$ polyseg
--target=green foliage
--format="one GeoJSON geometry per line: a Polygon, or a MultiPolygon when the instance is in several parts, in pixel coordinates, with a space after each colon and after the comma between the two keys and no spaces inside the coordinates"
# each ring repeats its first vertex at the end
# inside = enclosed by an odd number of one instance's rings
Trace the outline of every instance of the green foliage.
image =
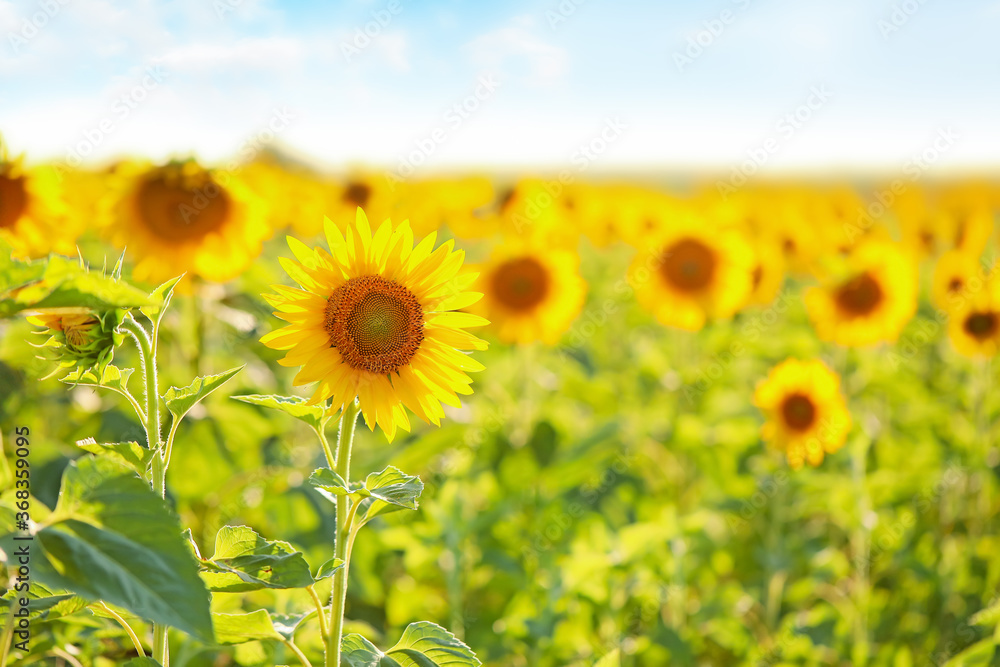
{"type": "Polygon", "coordinates": [[[214,556],[201,562],[202,578],[210,591],[235,592],[258,590],[264,588],[282,589],[306,587],[315,583],[303,554],[295,550],[288,542],[266,540],[246,526],[224,526],[216,537],[214,556]]]}
{"type": "Polygon", "coordinates": [[[342,644],[342,663],[350,667],[477,667],[482,664],[468,647],[449,632],[434,623],[426,622],[417,622],[407,626],[397,644],[383,653],[361,636],[355,634],[344,636],[342,644]]]}
{"type": "Polygon", "coordinates": [[[307,399],[299,397],[292,397],[273,395],[243,395],[231,397],[237,400],[250,404],[275,409],[304,422],[316,429],[320,429],[327,419],[325,415],[326,407],[320,404],[310,404],[307,399]]]}
{"type": "Polygon", "coordinates": [[[164,402],[169,412],[179,421],[198,403],[231,379],[246,366],[243,365],[218,374],[198,377],[190,384],[182,388],[171,387],[163,395],[164,402]]]}
{"type": "Polygon", "coordinates": [[[207,593],[197,574],[196,565],[182,539],[177,518],[151,489],[129,469],[107,458],[85,457],[66,468],[56,510],[35,536],[44,555],[34,566],[37,578],[48,586],[65,589],[89,600],[103,599],[126,608],[139,616],[171,625],[198,637],[211,638],[211,628],[207,593]]]}

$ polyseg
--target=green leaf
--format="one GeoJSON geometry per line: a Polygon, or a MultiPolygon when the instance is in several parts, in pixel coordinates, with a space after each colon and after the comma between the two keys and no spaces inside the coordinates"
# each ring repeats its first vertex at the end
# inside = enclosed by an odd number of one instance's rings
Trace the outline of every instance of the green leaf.
{"type": "Polygon", "coordinates": [[[481,663],[470,648],[445,629],[433,623],[424,621],[409,624],[396,645],[384,653],[378,650],[375,646],[359,635],[355,634],[346,635],[342,640],[342,664],[351,667],[479,667],[481,663]]]}
{"type": "Polygon", "coordinates": [[[174,627],[200,638],[210,640],[212,635],[208,593],[198,575],[196,563],[182,537],[178,518],[158,495],[129,469],[105,457],[85,457],[70,464],[65,470],[56,509],[36,536],[42,551],[33,572],[43,584],[66,589],[86,598],[103,600],[125,608],[139,616],[174,627]]]}
{"type": "Polygon", "coordinates": [[[129,284],[95,272],[91,272],[78,260],[52,255],[48,260],[20,268],[9,266],[4,272],[16,280],[29,279],[19,284],[8,284],[0,297],[0,317],[8,317],[24,310],[84,309],[101,311],[117,308],[135,308],[149,304],[149,297],[141,290],[129,284]],[[38,263],[42,266],[40,276],[38,263]]]}
{"type": "Polygon", "coordinates": [[[86,370],[78,368],[59,380],[67,384],[102,387],[121,392],[127,391],[126,386],[129,378],[135,369],[130,368],[120,368],[109,364],[98,374],[94,369],[86,370]]]}
{"type": "Polygon", "coordinates": [[[169,305],[176,285],[183,277],[183,274],[166,281],[156,288],[149,296],[150,305],[140,308],[141,312],[146,315],[156,326],[169,305]]]}
{"type": "Polygon", "coordinates": [[[28,591],[19,592],[14,589],[9,589],[0,599],[0,625],[5,625],[11,608],[20,606],[19,600],[26,597],[29,601],[28,607],[29,611],[28,619],[32,622],[45,622],[71,615],[83,609],[88,605],[88,601],[67,590],[52,589],[39,582],[33,582],[28,591]]]}
{"type": "Polygon", "coordinates": [[[210,559],[202,562],[202,577],[210,591],[225,592],[235,592],[257,590],[264,588],[281,589],[306,587],[315,583],[303,554],[295,550],[286,542],[266,540],[247,526],[225,526],[217,533],[215,553],[210,559]]]}
{"type": "Polygon", "coordinates": [[[274,626],[267,610],[261,609],[250,613],[240,614],[212,613],[212,618],[215,631],[215,641],[220,644],[238,644],[250,641],[271,639],[280,641],[283,637],[277,631],[274,626]]]}
{"type": "Polygon", "coordinates": [[[398,643],[386,652],[387,656],[394,659],[401,667],[464,667],[469,666],[478,667],[481,663],[470,648],[445,629],[431,622],[421,621],[408,625],[398,643]]]}
{"type": "Polygon", "coordinates": [[[332,576],[337,571],[343,567],[344,561],[338,558],[331,558],[319,567],[314,578],[317,581],[332,576]]]}
{"type": "Polygon", "coordinates": [[[309,404],[307,399],[299,397],[291,397],[275,395],[242,395],[231,397],[237,400],[251,404],[278,410],[303,421],[315,429],[321,429],[326,420],[325,407],[321,404],[309,404]]]}
{"type": "Polygon", "coordinates": [[[404,509],[417,509],[418,505],[417,500],[425,486],[418,477],[405,474],[397,468],[390,466],[380,472],[369,474],[363,488],[358,491],[363,496],[369,496],[359,505],[358,516],[365,522],[369,521],[376,516],[404,509]]]}
{"type": "Polygon", "coordinates": [[[295,633],[302,622],[316,614],[315,610],[303,614],[287,615],[272,613],[270,615],[271,621],[275,630],[283,637],[287,640],[291,641],[295,633]]]}
{"type": "Polygon", "coordinates": [[[338,497],[347,496],[357,492],[357,489],[353,490],[349,488],[347,484],[339,474],[328,468],[320,468],[313,471],[308,481],[309,484],[318,489],[321,494],[332,502],[336,502],[338,497]]]}
{"type": "Polygon", "coordinates": [[[395,661],[381,662],[385,655],[363,637],[357,634],[348,634],[343,637],[341,643],[341,667],[381,667],[384,663],[385,667],[396,665],[395,661]]]}
{"type": "Polygon", "coordinates": [[[133,441],[121,443],[97,443],[92,437],[76,442],[77,446],[84,450],[94,454],[106,456],[127,465],[141,476],[145,474],[153,457],[153,452],[133,441]]]}
{"type": "Polygon", "coordinates": [[[137,657],[131,659],[125,663],[123,667],[162,667],[161,663],[154,659],[149,657],[137,657]]]}
{"type": "Polygon", "coordinates": [[[245,364],[218,374],[200,377],[196,378],[190,385],[182,388],[172,387],[164,394],[163,399],[167,408],[176,419],[182,419],[186,413],[200,401],[220,387],[244,368],[245,364]]]}

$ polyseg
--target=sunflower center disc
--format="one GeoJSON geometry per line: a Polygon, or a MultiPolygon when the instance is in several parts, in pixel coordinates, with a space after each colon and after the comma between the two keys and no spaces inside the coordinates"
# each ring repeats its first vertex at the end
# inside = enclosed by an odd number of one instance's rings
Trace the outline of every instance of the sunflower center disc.
{"type": "Polygon", "coordinates": [[[795,430],[802,431],[807,429],[813,424],[816,414],[815,406],[810,398],[802,394],[792,394],[785,399],[782,405],[782,415],[785,422],[789,427],[795,430]]]}
{"type": "Polygon", "coordinates": [[[508,261],[498,267],[493,276],[493,290],[498,300],[504,305],[514,310],[528,310],[536,306],[543,301],[548,293],[550,280],[547,270],[536,259],[529,257],[523,257],[508,261]]]}
{"type": "Polygon", "coordinates": [[[23,214],[27,206],[27,196],[25,191],[23,178],[13,178],[0,174],[0,228],[11,228],[23,214]]]}
{"type": "Polygon", "coordinates": [[[883,298],[883,292],[879,283],[866,272],[853,278],[839,287],[835,296],[836,304],[846,313],[853,316],[863,316],[872,313],[881,302],[883,298]]]}
{"type": "Polygon", "coordinates": [[[358,182],[352,182],[345,189],[342,196],[342,202],[359,207],[366,208],[369,199],[371,195],[371,187],[366,184],[358,182]]]}
{"type": "Polygon", "coordinates": [[[390,374],[410,362],[424,338],[423,312],[418,300],[407,288],[378,276],[365,276],[350,279],[335,290],[328,299],[325,311],[325,328],[330,338],[331,346],[337,348],[346,363],[353,368],[380,374],[390,374]]]}
{"type": "Polygon", "coordinates": [[[981,312],[972,314],[966,318],[963,327],[967,334],[978,340],[984,340],[988,339],[994,335],[1000,327],[1000,318],[997,314],[990,312],[981,312]]]}
{"type": "Polygon", "coordinates": [[[231,203],[226,191],[205,174],[203,178],[183,182],[179,174],[162,171],[150,175],[138,188],[137,205],[139,216],[154,235],[167,241],[184,241],[199,238],[222,227],[230,213],[231,203]]]}
{"type": "Polygon", "coordinates": [[[678,289],[686,291],[694,291],[702,289],[710,284],[714,275],[716,267],[716,260],[712,251],[705,244],[693,239],[682,239],[665,250],[662,257],[661,272],[668,282],[678,289]]]}

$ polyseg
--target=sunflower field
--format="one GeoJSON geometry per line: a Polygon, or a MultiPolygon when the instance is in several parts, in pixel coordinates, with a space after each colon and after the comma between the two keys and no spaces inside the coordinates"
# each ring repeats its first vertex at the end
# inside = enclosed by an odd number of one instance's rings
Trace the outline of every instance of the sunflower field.
{"type": "Polygon", "coordinates": [[[765,180],[735,187],[710,179],[462,172],[402,181],[375,170],[327,173],[273,151],[223,167],[188,158],[160,162],[135,159],[75,170],[4,152],[0,159],[0,556],[5,564],[0,665],[213,667],[283,665],[366,667],[634,667],[744,665],[970,666],[1000,664],[1000,455],[993,359],[1000,348],[1000,278],[995,267],[1000,183],[989,179],[765,180]]]}

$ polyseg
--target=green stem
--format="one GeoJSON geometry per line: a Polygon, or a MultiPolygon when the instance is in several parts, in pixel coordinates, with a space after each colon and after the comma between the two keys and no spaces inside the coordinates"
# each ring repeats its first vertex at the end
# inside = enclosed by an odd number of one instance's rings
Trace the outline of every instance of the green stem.
{"type": "Polygon", "coordinates": [[[11,607],[11,612],[8,616],[8,623],[5,625],[2,637],[0,637],[0,642],[2,642],[2,654],[0,654],[0,667],[6,667],[9,655],[11,643],[13,636],[13,631],[15,619],[13,613],[13,603],[11,607]]]}
{"type": "Polygon", "coordinates": [[[99,601],[97,605],[114,618],[129,636],[140,657],[145,657],[145,653],[138,637],[123,617],[118,614],[113,610],[103,601],[99,601]]]}
{"type": "MultiPolygon", "coordinates": [[[[335,545],[335,557],[343,560],[345,565],[334,574],[333,588],[331,596],[331,607],[330,630],[327,640],[325,662],[326,667],[339,667],[340,660],[349,563],[349,549],[351,530],[348,504],[349,500],[345,495],[338,499],[336,507],[337,529],[335,545]]],[[[343,408],[340,424],[335,470],[345,482],[349,483],[351,451],[359,409],[359,404],[355,401],[343,408]]]]}
{"type": "MultiPolygon", "coordinates": [[[[147,440],[147,447],[154,452],[151,479],[152,488],[161,497],[165,497],[165,485],[166,467],[161,448],[160,412],[156,360],[156,342],[155,337],[151,339],[146,330],[131,316],[127,316],[121,323],[120,327],[132,336],[138,347],[142,364],[145,393],[145,418],[143,424],[147,440]]],[[[164,667],[169,667],[169,648],[166,625],[156,623],[153,627],[153,657],[164,667]]]]}
{"type": "Polygon", "coordinates": [[[310,585],[306,589],[310,595],[316,607],[321,636],[325,643],[327,641],[328,633],[325,610],[321,601],[316,591],[314,586],[310,585]]]}
{"type": "Polygon", "coordinates": [[[301,662],[304,667],[312,667],[311,663],[305,655],[297,646],[294,642],[287,640],[282,640],[285,645],[294,653],[301,662]]]}

